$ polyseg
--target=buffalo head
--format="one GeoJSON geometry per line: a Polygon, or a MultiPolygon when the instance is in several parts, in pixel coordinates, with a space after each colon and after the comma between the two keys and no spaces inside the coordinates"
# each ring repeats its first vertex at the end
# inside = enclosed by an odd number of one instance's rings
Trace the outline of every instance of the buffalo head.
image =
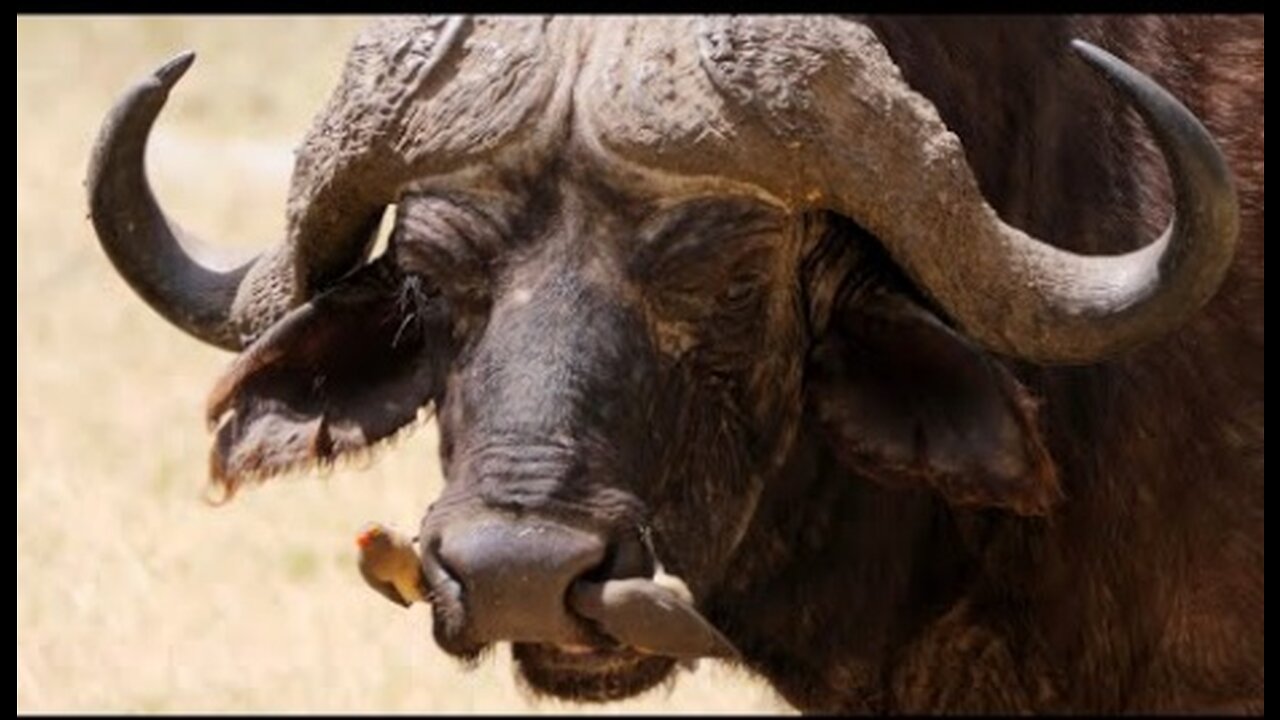
{"type": "Polygon", "coordinates": [[[1174,180],[1178,212],[1163,237],[1125,256],[1082,256],[1058,250],[1003,223],[981,195],[957,138],[927,100],[909,88],[871,30],[853,21],[811,18],[397,19],[374,24],[355,44],[340,86],[298,153],[285,242],[239,267],[209,264],[210,250],[178,229],[155,203],[142,167],[148,129],[193,56],[181,56],[129,90],[107,118],[89,169],[90,202],[99,239],[124,278],[167,319],[203,340],[242,352],[210,397],[213,480],[229,493],[244,481],[329,462],[388,438],[431,406],[438,416],[447,487],[423,518],[420,541],[440,646],[468,658],[497,641],[512,641],[526,680],[542,691],[584,699],[624,697],[662,680],[680,657],[732,655],[732,645],[698,611],[716,591],[768,483],[786,483],[803,443],[819,442],[856,474],[884,483],[934,489],[953,503],[1041,515],[1059,495],[1055,470],[1038,433],[1033,399],[989,351],[1039,363],[1082,363],[1118,353],[1176,327],[1213,295],[1233,254],[1236,232],[1235,196],[1221,156],[1197,119],[1151,80],[1094,46],[1074,49],[1133,103],[1160,143],[1174,180]],[[397,217],[387,252],[369,263],[372,230],[390,203],[397,217]]]}

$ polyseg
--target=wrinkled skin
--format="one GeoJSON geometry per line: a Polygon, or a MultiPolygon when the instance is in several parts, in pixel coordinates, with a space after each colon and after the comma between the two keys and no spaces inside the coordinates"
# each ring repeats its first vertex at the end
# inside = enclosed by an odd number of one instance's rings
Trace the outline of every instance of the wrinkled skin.
{"type": "MultiPolygon", "coordinates": [[[[475,493],[489,506],[533,507],[552,516],[607,526],[651,523],[660,544],[701,545],[698,553],[658,552],[699,589],[717,580],[746,525],[765,476],[774,474],[790,449],[790,433],[797,423],[801,356],[761,354],[754,346],[799,346],[800,308],[795,285],[783,271],[794,268],[804,240],[784,215],[751,199],[713,198],[657,210],[652,199],[613,195],[583,181],[588,173],[567,168],[512,187],[513,217],[497,221],[520,229],[487,244],[517,243],[522,251],[498,255],[485,278],[450,271],[441,295],[469,308],[456,314],[462,348],[437,399],[444,470],[453,481],[441,503],[475,493]],[[484,296],[467,298],[449,294],[468,284],[484,288],[484,296]],[[547,498],[538,483],[554,479],[563,501],[547,498]],[[490,485],[465,483],[481,476],[503,479],[490,485]]],[[[429,277],[439,277],[444,255],[468,244],[460,236],[402,236],[395,253],[400,268],[429,277]]]]}
{"type": "MultiPolygon", "coordinates": [[[[427,359],[410,349],[413,362],[442,369],[411,389],[435,402],[441,435],[441,455],[448,486],[423,525],[424,538],[482,508],[534,515],[611,535],[650,527],[658,556],[700,596],[717,584],[747,527],[766,477],[775,477],[787,458],[799,423],[805,318],[798,263],[826,234],[822,223],[793,218],[752,198],[708,198],[662,208],[653,197],[629,197],[589,183],[590,168],[558,167],[540,176],[507,178],[499,195],[479,199],[465,192],[404,198],[389,251],[374,267],[396,282],[368,304],[393,317],[386,329],[402,327],[400,343],[420,342],[427,359]],[[414,317],[401,301],[404,286],[425,287],[424,308],[414,317]],[[785,353],[760,352],[762,347],[793,348],[785,353]],[[447,315],[448,330],[429,321],[447,315]]],[[[256,371],[238,390],[239,417],[263,416],[258,422],[223,425],[234,478],[244,473],[235,465],[263,457],[245,447],[279,449],[282,434],[273,403],[288,389],[277,363],[256,371]]],[[[668,659],[644,658],[628,676],[583,686],[537,665],[537,648],[517,648],[529,682],[545,691],[603,699],[625,696],[660,681],[674,665],[668,659]]],[[[336,344],[306,351],[327,365],[360,368],[362,388],[379,385],[368,369],[385,365],[335,327],[335,313],[324,313],[314,321],[326,325],[336,344]]],[[[444,648],[465,658],[482,648],[450,631],[437,603],[437,637],[444,648]]],[[[301,348],[289,345],[282,357],[295,359],[301,348]]],[[[340,285],[332,295],[357,293],[340,285]]]]}
{"type": "MultiPolygon", "coordinates": [[[[699,610],[787,700],[805,711],[922,712],[1262,710],[1262,19],[1149,21],[1120,18],[1073,21],[890,18],[869,20],[912,85],[935,102],[944,121],[960,136],[983,192],[1006,220],[1076,250],[1119,251],[1137,226],[1148,236],[1164,223],[1168,196],[1160,158],[1102,85],[1079,69],[1057,70],[1047,49],[1079,35],[1118,47],[1191,105],[1223,145],[1241,195],[1240,250],[1220,293],[1180,330],[1138,351],[1086,368],[1043,368],[991,354],[952,327],[885,253],[874,234],[830,211],[796,213],[748,193],[674,193],[661,183],[630,183],[571,138],[552,156],[414,188],[400,197],[390,250],[260,336],[220,382],[210,406],[220,424],[213,478],[227,487],[364,449],[395,432],[429,404],[437,410],[447,487],[422,522],[425,553],[447,528],[477,516],[554,521],[624,543],[643,530],[653,539],[653,557],[612,559],[616,577],[647,574],[655,559],[687,582],[699,610]]],[[[675,661],[626,649],[596,657],[566,656],[543,642],[514,647],[523,678],[537,691],[586,701],[622,698],[662,682],[675,661]]],[[[450,597],[436,579],[435,641],[461,659],[475,657],[492,639],[471,637],[466,604],[450,597]]]]}

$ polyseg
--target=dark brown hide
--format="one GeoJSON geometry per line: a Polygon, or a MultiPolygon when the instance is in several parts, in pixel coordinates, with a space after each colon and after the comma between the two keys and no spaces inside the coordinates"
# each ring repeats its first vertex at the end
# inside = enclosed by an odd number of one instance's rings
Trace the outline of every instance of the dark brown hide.
{"type": "Polygon", "coordinates": [[[1241,246],[1221,291],[1183,330],[1113,362],[1084,368],[1010,367],[1041,403],[1040,420],[1048,450],[1057,463],[1065,500],[1048,519],[1019,519],[999,512],[947,510],[926,494],[891,493],[843,480],[819,446],[797,454],[787,483],[771,484],[711,617],[793,704],[811,711],[898,712],[1261,712],[1263,707],[1263,54],[1262,17],[1111,17],[1076,19],[986,18],[870,18],[909,82],[936,103],[947,125],[960,135],[984,192],[1007,221],[1076,251],[1116,251],[1166,222],[1169,194],[1164,170],[1148,136],[1103,85],[1054,49],[1079,36],[1120,53],[1189,104],[1221,144],[1236,178],[1241,206],[1241,246]]]}
{"type": "MultiPolygon", "coordinates": [[[[330,289],[273,324],[232,366],[209,402],[218,430],[212,477],[224,487],[363,450],[435,406],[448,487],[422,522],[424,570],[436,596],[435,639],[451,654],[472,658],[486,645],[512,638],[524,679],[537,691],[584,700],[614,700],[660,683],[675,662],[635,650],[645,644],[630,619],[655,617],[644,604],[590,627],[559,602],[577,584],[649,576],[658,562],[686,581],[695,603],[678,608],[691,628],[706,618],[789,701],[805,711],[906,712],[1261,711],[1263,703],[1263,19],[1180,17],[867,19],[911,86],[930,99],[961,143],[981,189],[1004,221],[1073,251],[1120,253],[1163,228],[1172,204],[1166,169],[1143,124],[1118,95],[1065,49],[1077,37],[1113,51],[1181,97],[1220,142],[1240,197],[1239,250],[1219,294],[1179,329],[1136,351],[1090,367],[1038,367],[980,349],[925,288],[914,287],[877,228],[937,228],[929,243],[955,237],[938,206],[905,209],[891,201],[921,194],[899,176],[881,198],[874,171],[842,190],[863,218],[805,205],[796,197],[833,197],[831,167],[745,153],[794,132],[797,149],[827,131],[805,99],[835,103],[837,63],[814,62],[813,96],[760,86],[752,125],[731,47],[710,47],[714,68],[647,76],[641,89],[575,96],[555,81],[574,67],[530,62],[499,83],[484,72],[516,58],[554,56],[536,22],[512,21],[527,45],[472,44],[456,85],[418,68],[448,67],[466,20],[380,25],[400,50],[358,45],[334,108],[309,139],[291,207],[291,246],[316,274],[298,286],[330,289]],[[540,546],[495,542],[538,528],[582,544],[565,576],[528,582],[542,594],[511,613],[494,609],[521,588],[503,583],[495,557],[537,566],[540,546]],[[389,112],[372,119],[409,134],[347,138],[343,118],[364,129],[370,107],[342,101],[368,91],[397,109],[396,81],[371,84],[361,70],[411,75],[423,102],[408,121],[389,112]],[[386,257],[339,279],[365,244],[325,245],[326,234],[359,239],[392,186],[400,189],[397,229],[386,257]],[[483,123],[430,134],[461,93],[501,102],[483,123]],[[795,171],[788,200],[742,189],[756,178],[795,171]],[[676,113],[682,93],[698,82],[720,83],[717,102],[676,113]],[[581,128],[604,116],[629,131],[595,138],[581,128]],[[583,655],[557,648],[583,639],[598,646],[583,655]],[[632,647],[608,645],[610,621],[632,647]],[[503,600],[469,608],[467,594],[503,600]]],[[[928,153],[888,142],[901,128],[887,127],[844,139],[826,154],[892,170],[875,152],[928,153]]],[[[744,51],[763,78],[780,53],[744,51]]],[[[954,289],[973,267],[945,268],[954,289]]],[[[626,27],[602,19],[597,40],[626,27]]],[[[785,26],[811,41],[812,23],[785,26]]],[[[596,80],[617,68],[600,60],[596,80]]]]}

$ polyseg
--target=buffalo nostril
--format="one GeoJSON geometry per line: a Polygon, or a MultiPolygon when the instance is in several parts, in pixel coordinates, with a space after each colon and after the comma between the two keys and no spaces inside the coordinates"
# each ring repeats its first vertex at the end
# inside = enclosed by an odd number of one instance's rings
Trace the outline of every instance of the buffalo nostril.
{"type": "Polygon", "coordinates": [[[548,642],[561,644],[590,643],[592,639],[579,620],[569,614],[565,604],[566,593],[575,580],[601,565],[609,555],[605,541],[598,535],[559,524],[530,522],[515,522],[506,519],[464,523],[443,529],[437,554],[440,574],[450,575],[460,584],[468,635],[478,641],[499,641],[548,642]]]}

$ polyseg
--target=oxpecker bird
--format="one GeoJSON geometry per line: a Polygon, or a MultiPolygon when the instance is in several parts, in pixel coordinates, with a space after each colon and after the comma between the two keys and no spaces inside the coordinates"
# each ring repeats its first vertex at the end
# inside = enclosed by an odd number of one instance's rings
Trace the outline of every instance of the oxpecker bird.
{"type": "Polygon", "coordinates": [[[426,601],[427,591],[419,557],[414,547],[414,539],[380,524],[371,523],[356,537],[359,550],[358,566],[362,576],[369,586],[392,601],[404,607],[409,607],[413,602],[426,601]]]}

